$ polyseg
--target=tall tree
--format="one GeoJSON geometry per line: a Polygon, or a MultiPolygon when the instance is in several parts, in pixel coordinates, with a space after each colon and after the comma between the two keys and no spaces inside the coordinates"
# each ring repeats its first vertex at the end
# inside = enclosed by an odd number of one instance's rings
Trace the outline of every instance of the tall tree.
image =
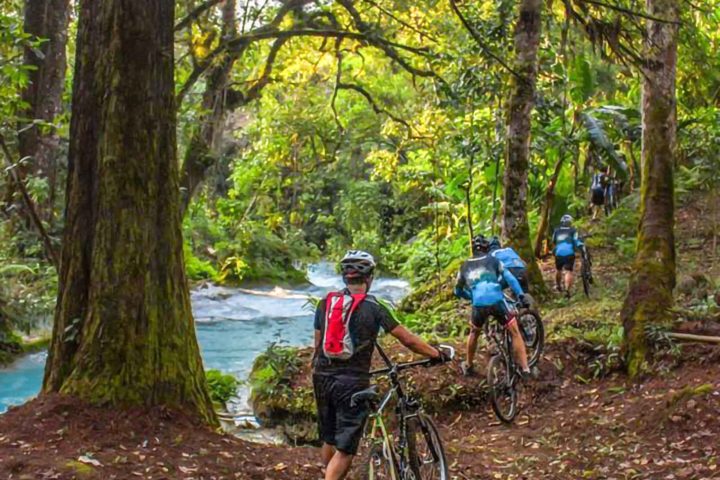
{"type": "Polygon", "coordinates": [[[643,66],[642,122],[641,213],[637,239],[638,243],[631,281],[621,314],[624,327],[626,357],[629,374],[634,377],[645,369],[648,355],[647,327],[653,324],[662,324],[670,319],[669,311],[673,301],[672,293],[675,285],[674,212],[673,170],[676,136],[676,98],[675,94],[679,5],[678,0],[647,0],[647,32],[645,44],[645,58],[643,66]]]}
{"type": "Polygon", "coordinates": [[[70,139],[65,228],[55,323],[42,391],[67,393],[96,403],[120,405],[139,404],[179,407],[215,424],[194,328],[184,267],[180,221],[173,66],[174,62],[173,28],[174,0],[85,0],[80,2],[70,139]]]}
{"type": "Polygon", "coordinates": [[[52,215],[57,183],[57,161],[59,145],[59,137],[56,130],[50,126],[61,111],[66,69],[66,49],[70,7],[69,0],[26,0],[24,16],[24,29],[26,33],[43,40],[39,47],[26,46],[24,55],[25,65],[29,67],[27,87],[22,91],[22,99],[28,107],[22,112],[23,120],[19,126],[19,151],[21,158],[31,158],[30,167],[23,171],[47,178],[49,190],[47,201],[41,205],[42,212],[48,220],[52,215]]]}
{"type": "Polygon", "coordinates": [[[531,115],[533,108],[538,67],[537,54],[540,40],[542,0],[521,0],[514,36],[514,58],[511,90],[507,114],[507,137],[504,179],[504,197],[502,217],[502,234],[505,240],[514,246],[520,256],[527,261],[530,279],[535,291],[544,292],[545,288],[541,273],[536,262],[531,242],[527,211],[528,176],[530,149],[531,115]]]}

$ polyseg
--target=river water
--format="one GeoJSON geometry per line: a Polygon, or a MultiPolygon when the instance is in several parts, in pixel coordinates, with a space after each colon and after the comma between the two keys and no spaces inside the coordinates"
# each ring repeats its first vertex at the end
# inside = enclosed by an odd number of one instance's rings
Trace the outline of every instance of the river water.
{"type": "MultiPolygon", "coordinates": [[[[213,368],[235,375],[239,379],[246,379],[255,358],[275,341],[285,345],[302,346],[311,345],[313,332],[312,312],[307,306],[308,296],[322,296],[328,291],[342,287],[342,282],[329,263],[321,263],[308,268],[308,285],[292,289],[276,287],[262,287],[250,289],[231,288],[209,285],[193,290],[191,296],[198,338],[206,370],[213,368]]],[[[4,412],[8,406],[21,404],[36,395],[41,385],[46,353],[42,352],[23,357],[7,368],[0,370],[0,413],[4,412]]],[[[391,302],[398,302],[408,291],[408,283],[398,279],[377,278],[373,284],[372,293],[391,302]]],[[[238,398],[230,404],[231,413],[239,417],[247,413],[247,388],[240,388],[238,398]]]]}

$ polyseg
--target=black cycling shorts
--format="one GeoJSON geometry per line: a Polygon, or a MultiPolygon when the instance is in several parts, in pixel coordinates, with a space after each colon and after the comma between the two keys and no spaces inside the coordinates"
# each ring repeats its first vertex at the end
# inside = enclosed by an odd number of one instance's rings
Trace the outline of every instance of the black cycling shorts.
{"type": "Polygon", "coordinates": [[[346,378],[341,379],[331,375],[313,375],[314,390],[318,413],[318,428],[320,440],[334,446],[337,450],[354,456],[357,452],[369,411],[367,404],[350,407],[350,401],[353,394],[369,387],[369,380],[346,378]]]}
{"type": "Polygon", "coordinates": [[[604,204],[605,198],[605,194],[604,189],[600,188],[594,188],[591,192],[591,202],[592,204],[597,206],[601,206],[604,204]]]}
{"type": "Polygon", "coordinates": [[[471,316],[471,325],[477,328],[482,328],[490,316],[495,317],[503,326],[507,326],[511,319],[508,313],[509,311],[506,302],[503,300],[493,305],[479,307],[473,305],[471,316]]]}
{"type": "Polygon", "coordinates": [[[560,271],[564,270],[572,272],[574,269],[575,259],[575,255],[570,255],[566,256],[556,256],[555,259],[556,270],[560,271]]]}

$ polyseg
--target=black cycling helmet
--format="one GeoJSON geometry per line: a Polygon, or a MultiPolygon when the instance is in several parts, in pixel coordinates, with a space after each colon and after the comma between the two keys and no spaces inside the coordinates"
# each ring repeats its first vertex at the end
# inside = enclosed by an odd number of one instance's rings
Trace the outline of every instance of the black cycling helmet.
{"type": "Polygon", "coordinates": [[[375,260],[372,255],[364,251],[358,250],[349,250],[345,255],[340,262],[341,271],[344,278],[351,278],[368,277],[372,275],[376,266],[375,260]]]}
{"type": "Polygon", "coordinates": [[[571,215],[567,214],[566,214],[561,217],[560,223],[562,227],[569,227],[572,225],[573,219],[571,215]]]}
{"type": "Polygon", "coordinates": [[[472,248],[474,253],[483,253],[489,251],[490,243],[484,235],[481,234],[476,236],[472,240],[472,248]]]}
{"type": "Polygon", "coordinates": [[[502,248],[502,245],[500,240],[497,236],[493,236],[489,243],[489,250],[492,251],[497,250],[502,248]]]}

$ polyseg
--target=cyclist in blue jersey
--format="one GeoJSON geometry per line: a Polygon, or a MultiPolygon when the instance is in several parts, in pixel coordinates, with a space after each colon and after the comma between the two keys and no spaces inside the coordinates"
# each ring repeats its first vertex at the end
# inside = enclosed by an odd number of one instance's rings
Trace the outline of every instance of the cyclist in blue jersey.
{"type": "Polygon", "coordinates": [[[466,361],[462,363],[463,374],[467,376],[473,373],[474,358],[477,348],[477,343],[480,331],[490,316],[495,318],[510,331],[512,339],[514,355],[522,370],[521,374],[525,379],[530,373],[525,345],[515,318],[505,301],[500,280],[504,279],[516,295],[521,304],[527,305],[525,293],[517,280],[507,268],[496,258],[489,254],[490,243],[482,234],[473,239],[473,257],[465,262],[459,271],[454,291],[454,295],[472,302],[472,312],[470,324],[470,332],[467,343],[467,356],[466,361]]]}
{"type": "Polygon", "coordinates": [[[573,281],[573,274],[575,259],[575,252],[585,247],[576,230],[572,225],[573,218],[566,213],[561,219],[560,226],[554,230],[552,239],[554,247],[553,252],[555,257],[556,273],[556,289],[561,292],[565,291],[567,297],[570,298],[573,281]]]}
{"type": "MultiPolygon", "coordinates": [[[[510,247],[503,248],[499,238],[496,236],[490,240],[490,245],[489,250],[491,255],[500,261],[503,265],[518,281],[524,292],[529,292],[529,285],[527,277],[527,266],[520,256],[510,247]]],[[[501,279],[501,285],[504,289],[510,287],[505,280],[501,279]]]]}

